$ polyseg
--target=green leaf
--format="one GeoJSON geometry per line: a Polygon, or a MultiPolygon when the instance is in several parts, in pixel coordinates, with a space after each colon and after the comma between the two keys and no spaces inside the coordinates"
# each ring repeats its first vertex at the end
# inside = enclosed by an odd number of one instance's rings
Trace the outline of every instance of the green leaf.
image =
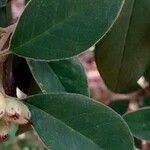
{"type": "Polygon", "coordinates": [[[110,107],[114,110],[121,115],[123,115],[125,112],[126,114],[126,112],[128,109],[129,101],[125,100],[117,100],[112,102],[109,104],[109,108],[110,107]]]}
{"type": "Polygon", "coordinates": [[[32,0],[27,6],[19,21],[18,25],[12,39],[10,50],[15,54],[36,59],[49,60],[59,59],[71,57],[80,53],[86,50],[97,42],[107,31],[111,26],[115,19],[123,4],[124,0],[112,0],[114,1],[106,0],[76,0],[72,1],[64,0],[52,0],[48,1],[42,0],[32,0]]]}
{"type": "Polygon", "coordinates": [[[55,73],[48,64],[49,63],[44,62],[40,62],[29,60],[28,59],[28,64],[33,76],[43,93],[56,92],[64,92],[65,90],[63,86],[55,73]]]}
{"type": "Polygon", "coordinates": [[[143,106],[150,106],[150,96],[145,96],[143,99],[143,106]]]}
{"type": "Polygon", "coordinates": [[[0,0],[0,8],[5,7],[7,2],[7,0],[0,0]]]}
{"type": "Polygon", "coordinates": [[[26,4],[27,3],[31,0],[25,0],[26,4]]]}
{"type": "Polygon", "coordinates": [[[39,95],[28,97],[25,101],[29,107],[31,111],[32,116],[31,120],[33,123],[34,128],[37,132],[44,143],[48,149],[55,150],[105,150],[103,149],[112,150],[134,150],[133,140],[127,125],[121,117],[110,108],[100,103],[96,102],[89,98],[85,96],[76,94],[67,94],[63,93],[61,94],[53,94],[39,95]]]}
{"type": "Polygon", "coordinates": [[[5,90],[6,94],[10,96],[16,97],[16,88],[17,86],[20,90],[28,95],[39,94],[37,93],[41,92],[41,91],[33,78],[27,63],[26,64],[26,60],[24,58],[18,57],[14,55],[9,55],[7,58],[7,59],[4,66],[5,68],[4,76],[3,79],[3,83],[5,90]]]}
{"type": "Polygon", "coordinates": [[[0,27],[6,27],[7,23],[7,14],[6,7],[2,7],[1,9],[0,7],[0,27]]]}
{"type": "Polygon", "coordinates": [[[150,140],[150,107],[146,107],[141,109],[140,109],[134,112],[128,113],[124,116],[124,118],[132,132],[134,136],[140,139],[150,140]]]}
{"type": "Polygon", "coordinates": [[[9,21],[8,18],[9,20],[8,15],[9,9],[10,8],[6,7],[7,0],[0,0],[0,27],[6,27],[8,24],[9,21]]]}
{"type": "Polygon", "coordinates": [[[12,60],[10,62],[10,69],[12,70],[12,74],[9,75],[14,77],[13,78],[13,79],[15,83],[11,83],[13,84],[11,85],[15,84],[16,88],[17,87],[23,92],[27,94],[29,94],[29,89],[31,85],[31,82],[33,82],[34,78],[33,78],[27,63],[26,64],[26,60],[24,58],[18,57],[14,55],[13,54],[12,60]]]}
{"type": "Polygon", "coordinates": [[[49,62],[50,67],[51,67],[58,77],[62,84],[66,90],[67,92],[71,93],[75,93],[82,94],[88,96],[89,96],[89,92],[87,78],[83,67],[78,58],[73,58],[71,59],[70,59],[58,61],[49,62]]]}
{"type": "Polygon", "coordinates": [[[150,16],[149,18],[150,10],[150,1],[148,0],[140,1],[142,0],[126,0],[121,14],[118,19],[115,23],[113,27],[99,43],[96,47],[95,58],[96,56],[96,62],[99,70],[108,87],[115,92],[119,92],[124,93],[133,91],[139,88],[136,83],[139,78],[145,73],[146,68],[150,61],[150,30],[149,32],[150,24],[150,16]]]}
{"type": "Polygon", "coordinates": [[[33,75],[37,83],[43,92],[43,93],[56,92],[62,92],[77,93],[89,96],[88,91],[88,86],[86,76],[82,66],[81,65],[78,59],[74,58],[73,59],[63,60],[60,61],[47,63],[48,62],[41,62],[30,60],[28,60],[28,64],[33,75]]]}
{"type": "Polygon", "coordinates": [[[149,82],[150,82],[150,63],[149,61],[149,65],[148,65],[146,70],[144,74],[145,80],[149,82]]]}

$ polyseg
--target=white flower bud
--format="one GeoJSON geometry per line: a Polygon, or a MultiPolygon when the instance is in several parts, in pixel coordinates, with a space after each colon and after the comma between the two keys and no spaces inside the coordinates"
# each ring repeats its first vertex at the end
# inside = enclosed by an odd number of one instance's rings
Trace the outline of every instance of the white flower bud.
{"type": "Polygon", "coordinates": [[[5,113],[6,103],[4,96],[3,97],[2,93],[0,93],[0,118],[2,118],[5,113]]]}
{"type": "Polygon", "coordinates": [[[11,98],[6,98],[6,105],[5,114],[6,118],[5,116],[6,120],[10,121],[9,120],[11,121],[15,121],[19,119],[21,114],[21,110],[19,102],[15,99],[11,98]]]}
{"type": "Polygon", "coordinates": [[[6,112],[4,118],[5,120],[16,123],[21,124],[25,124],[30,123],[30,119],[31,115],[29,110],[27,106],[22,102],[16,99],[10,98],[11,97],[7,98],[6,99],[6,112]]]}
{"type": "Polygon", "coordinates": [[[21,114],[19,120],[18,118],[17,123],[22,124],[27,124],[32,122],[30,122],[31,114],[28,108],[24,103],[20,103],[21,105],[20,106],[21,110],[21,114]]]}
{"type": "Polygon", "coordinates": [[[9,136],[8,135],[9,130],[10,126],[10,125],[7,121],[3,120],[0,120],[0,142],[3,142],[7,140],[9,136]]]}

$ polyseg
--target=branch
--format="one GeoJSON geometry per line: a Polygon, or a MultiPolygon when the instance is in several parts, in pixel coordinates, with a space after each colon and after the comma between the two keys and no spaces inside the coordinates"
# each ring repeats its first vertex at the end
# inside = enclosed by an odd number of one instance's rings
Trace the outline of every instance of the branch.
{"type": "Polygon", "coordinates": [[[114,101],[119,99],[120,100],[129,100],[133,101],[134,100],[138,100],[147,95],[150,95],[150,83],[149,85],[142,89],[136,92],[135,92],[128,94],[118,94],[112,93],[111,96],[111,100],[114,101]]]}
{"type": "MultiPolygon", "coordinates": [[[[5,28],[0,28],[0,52],[1,50],[0,55],[2,55],[3,53],[6,54],[6,51],[3,52],[3,49],[9,39],[11,35],[14,31],[16,27],[16,23],[14,24],[9,26],[5,28]]],[[[9,48],[9,45],[8,46],[9,48]]]]}

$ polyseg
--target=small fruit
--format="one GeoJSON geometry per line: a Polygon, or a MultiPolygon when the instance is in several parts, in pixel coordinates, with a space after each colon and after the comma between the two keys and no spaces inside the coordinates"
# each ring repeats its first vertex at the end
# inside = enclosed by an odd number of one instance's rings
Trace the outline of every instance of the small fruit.
{"type": "Polygon", "coordinates": [[[7,140],[9,136],[8,133],[10,125],[7,121],[3,120],[0,120],[0,142],[3,142],[7,140]]]}
{"type": "Polygon", "coordinates": [[[2,118],[3,117],[5,113],[6,103],[5,99],[2,93],[0,93],[0,118],[2,118]]]}

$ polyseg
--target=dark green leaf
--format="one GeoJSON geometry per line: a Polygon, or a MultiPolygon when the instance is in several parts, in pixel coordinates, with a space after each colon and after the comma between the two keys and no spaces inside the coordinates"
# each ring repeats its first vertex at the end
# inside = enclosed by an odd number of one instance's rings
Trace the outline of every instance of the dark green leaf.
{"type": "Polygon", "coordinates": [[[5,7],[7,2],[7,0],[0,0],[0,8],[5,7]]]}
{"type": "Polygon", "coordinates": [[[136,89],[137,85],[136,83],[139,78],[143,75],[147,66],[150,61],[150,16],[149,18],[150,10],[150,1],[148,0],[140,1],[142,0],[126,0],[124,7],[118,19],[115,23],[113,27],[99,43],[96,47],[96,54],[95,54],[97,65],[102,76],[106,83],[110,89],[116,92],[130,92],[136,89]]]}
{"type": "Polygon", "coordinates": [[[26,4],[27,3],[31,0],[25,0],[26,4]]]}
{"type": "Polygon", "coordinates": [[[132,132],[134,136],[141,139],[150,140],[150,107],[146,107],[141,109],[140,109],[134,112],[128,113],[124,116],[124,118],[132,132]]]}
{"type": "Polygon", "coordinates": [[[125,112],[126,114],[126,112],[128,109],[129,101],[125,100],[116,100],[118,101],[113,101],[113,102],[109,104],[109,108],[110,107],[114,110],[121,115],[123,115],[125,112]]]}
{"type": "Polygon", "coordinates": [[[65,88],[67,92],[72,93],[76,93],[85,95],[89,96],[89,91],[88,87],[87,78],[84,69],[82,65],[78,59],[79,58],[74,58],[65,60],[50,62],[49,64],[50,66],[56,74],[64,87],[65,88]]]}
{"type": "Polygon", "coordinates": [[[59,79],[55,73],[48,64],[47,62],[40,62],[29,60],[28,59],[28,64],[33,76],[34,77],[36,81],[43,93],[56,92],[64,92],[65,90],[59,79]]]}
{"type": "Polygon", "coordinates": [[[146,96],[147,97],[144,97],[142,102],[144,103],[141,105],[146,106],[150,106],[150,96],[146,96]]]}
{"type": "Polygon", "coordinates": [[[133,150],[133,140],[127,125],[120,116],[108,107],[100,103],[96,102],[89,98],[82,95],[72,94],[65,94],[56,94],[38,95],[29,97],[25,100],[31,111],[32,117],[33,126],[48,149],[55,150],[105,150],[103,149],[112,150],[133,150]]]}
{"type": "Polygon", "coordinates": [[[27,64],[25,59],[19,57],[13,56],[12,62],[11,66],[12,64],[12,70],[13,76],[15,83],[16,86],[23,92],[27,94],[28,94],[31,82],[33,81],[31,80],[35,80],[32,77],[32,73],[31,75],[30,70],[27,64]]]}
{"type": "Polygon", "coordinates": [[[65,0],[51,0],[47,1],[43,0],[32,0],[27,6],[19,21],[19,23],[13,37],[10,50],[14,53],[22,56],[27,57],[38,59],[50,60],[66,58],[76,55],[86,50],[98,41],[106,32],[110,27],[114,21],[123,4],[124,0],[75,0],[71,1],[65,0]]]}
{"type": "Polygon", "coordinates": [[[3,82],[5,91],[7,95],[15,97],[16,95],[16,88],[17,86],[20,90],[28,95],[32,95],[41,92],[41,91],[36,83],[33,78],[27,63],[26,64],[26,60],[24,58],[18,57],[14,55],[9,55],[9,57],[7,57],[7,59],[4,65],[5,68],[4,73],[3,82]]]}
{"type": "Polygon", "coordinates": [[[0,7],[0,27],[6,27],[7,23],[7,16],[6,7],[2,7],[1,9],[0,7]]]}
{"type": "Polygon", "coordinates": [[[78,59],[74,58],[74,59],[63,60],[55,62],[50,62],[49,64],[46,62],[39,62],[31,60],[28,60],[28,63],[31,71],[37,83],[43,92],[43,93],[56,92],[66,92],[64,91],[71,93],[79,93],[85,95],[89,95],[88,92],[88,86],[86,76],[82,66],[81,65],[78,59]]]}
{"type": "Polygon", "coordinates": [[[149,61],[149,65],[148,65],[146,70],[144,74],[144,76],[146,80],[146,81],[150,82],[150,63],[149,61]]]}

